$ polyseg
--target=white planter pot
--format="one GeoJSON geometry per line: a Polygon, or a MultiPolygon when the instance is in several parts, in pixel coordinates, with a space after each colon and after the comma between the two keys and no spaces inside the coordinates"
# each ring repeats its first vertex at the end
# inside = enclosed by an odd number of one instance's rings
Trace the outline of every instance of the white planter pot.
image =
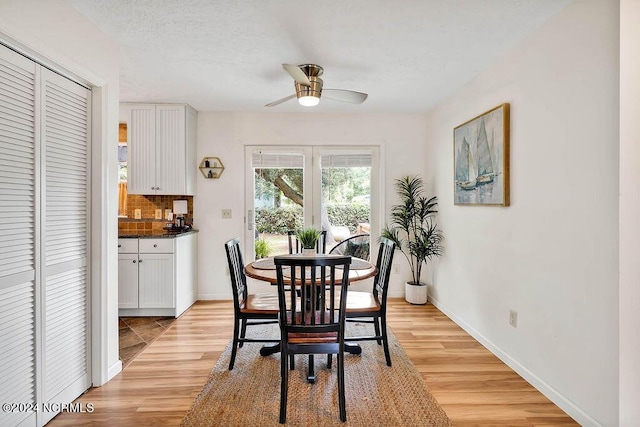
{"type": "Polygon", "coordinates": [[[418,285],[412,283],[406,282],[405,285],[405,298],[408,303],[419,305],[423,305],[427,303],[428,291],[428,287],[426,283],[421,283],[418,285]]]}

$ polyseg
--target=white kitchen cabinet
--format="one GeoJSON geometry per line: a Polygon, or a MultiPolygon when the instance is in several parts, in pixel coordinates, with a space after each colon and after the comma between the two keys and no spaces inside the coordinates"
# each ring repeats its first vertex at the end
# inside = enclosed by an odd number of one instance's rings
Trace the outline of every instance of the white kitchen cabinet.
{"type": "Polygon", "coordinates": [[[174,264],[174,254],[140,253],[138,287],[139,285],[139,308],[167,308],[171,309],[175,307],[174,264]]]}
{"type": "Polygon", "coordinates": [[[138,252],[134,253],[120,253],[118,256],[118,308],[138,308],[138,252]]]}
{"type": "Polygon", "coordinates": [[[119,316],[171,316],[178,317],[196,301],[197,271],[196,249],[197,245],[197,233],[190,233],[173,237],[153,238],[119,238],[119,286],[119,316]]]}
{"type": "Polygon", "coordinates": [[[128,157],[127,169],[129,194],[158,195],[195,195],[195,185],[197,169],[197,161],[195,155],[196,125],[197,112],[189,105],[159,104],[121,104],[121,116],[127,123],[128,157]]]}

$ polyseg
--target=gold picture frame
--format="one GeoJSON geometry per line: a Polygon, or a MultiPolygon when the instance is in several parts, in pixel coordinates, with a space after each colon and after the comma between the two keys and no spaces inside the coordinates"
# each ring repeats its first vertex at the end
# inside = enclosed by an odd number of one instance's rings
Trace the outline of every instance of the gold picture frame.
{"type": "Polygon", "coordinates": [[[454,128],[454,205],[509,206],[510,202],[510,188],[509,184],[510,104],[504,103],[454,128]]]}

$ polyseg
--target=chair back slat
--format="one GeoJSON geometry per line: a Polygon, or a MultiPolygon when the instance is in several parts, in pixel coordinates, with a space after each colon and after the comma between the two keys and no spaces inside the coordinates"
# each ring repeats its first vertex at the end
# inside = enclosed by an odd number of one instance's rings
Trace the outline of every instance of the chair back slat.
{"type": "Polygon", "coordinates": [[[376,266],[378,271],[374,279],[373,288],[373,293],[376,298],[382,298],[381,302],[386,300],[392,263],[396,246],[394,242],[381,236],[376,266]]]}
{"type": "Polygon", "coordinates": [[[234,309],[239,311],[241,306],[245,303],[248,294],[246,280],[246,276],[244,272],[244,268],[243,259],[240,247],[240,241],[238,237],[225,243],[225,248],[227,257],[232,288],[232,292],[234,301],[234,309]]]}

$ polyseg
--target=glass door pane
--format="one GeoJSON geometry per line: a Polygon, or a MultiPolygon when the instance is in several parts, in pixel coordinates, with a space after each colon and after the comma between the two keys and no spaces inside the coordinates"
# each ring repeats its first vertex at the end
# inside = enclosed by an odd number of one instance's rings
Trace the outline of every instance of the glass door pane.
{"type": "Polygon", "coordinates": [[[250,152],[251,165],[247,182],[251,183],[251,187],[248,192],[250,196],[248,221],[252,221],[246,229],[249,233],[247,242],[254,242],[245,252],[248,260],[288,253],[288,231],[302,229],[310,216],[310,207],[304,203],[311,198],[304,195],[309,193],[310,185],[305,183],[305,162],[307,161],[304,150],[286,150],[270,148],[265,149],[253,148],[250,152]]]}
{"type": "Polygon", "coordinates": [[[321,176],[320,194],[320,210],[322,229],[327,231],[327,252],[332,251],[367,259],[370,255],[370,242],[372,210],[371,205],[372,183],[372,167],[373,157],[370,151],[361,152],[340,152],[320,154],[320,159],[319,163],[321,176]]]}
{"type": "MultiPolygon", "coordinates": [[[[246,162],[246,200],[247,212],[244,256],[247,262],[264,257],[288,253],[288,231],[309,227],[327,231],[327,253],[339,243],[357,235],[368,237],[351,241],[352,245],[366,242],[370,257],[375,255],[375,247],[370,247],[368,241],[376,242],[381,228],[380,206],[384,203],[380,188],[381,172],[378,147],[305,147],[247,146],[245,154],[246,162]]],[[[367,256],[360,252],[351,255],[361,257],[367,256]]]]}

